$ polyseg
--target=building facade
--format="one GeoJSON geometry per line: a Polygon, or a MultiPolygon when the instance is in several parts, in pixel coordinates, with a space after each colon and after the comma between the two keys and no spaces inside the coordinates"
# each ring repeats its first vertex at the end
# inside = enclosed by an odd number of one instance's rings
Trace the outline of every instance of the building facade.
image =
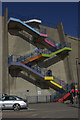
{"type": "Polygon", "coordinates": [[[64,33],[64,31],[62,23],[59,23],[56,28],[53,28],[41,25],[41,21],[39,20],[32,20],[25,22],[18,19],[13,18],[7,19],[7,17],[3,17],[3,62],[2,89],[3,93],[7,93],[12,95],[16,95],[25,98],[28,96],[48,96],[52,95],[58,91],[60,90],[56,87],[68,85],[66,89],[71,89],[71,85],[74,83],[77,83],[77,76],[76,63],[76,59],[78,56],[78,44],[80,40],[77,38],[75,38],[64,33]],[[51,72],[51,76],[49,74],[49,77],[53,77],[53,79],[56,80],[51,82],[55,83],[51,85],[50,81],[52,80],[48,80],[42,79],[48,76],[47,73],[48,70],[52,71],[51,72]],[[62,45],[61,48],[58,49],[58,45],[62,45]],[[17,61],[18,64],[13,64],[17,61]],[[11,62],[15,62],[12,64],[8,63],[11,62]],[[22,64],[26,65],[24,66],[24,68],[22,64]],[[35,70],[36,71],[38,72],[36,74],[35,70]],[[20,66],[20,62],[22,62],[21,64],[20,66]],[[71,47],[70,45],[71,42],[71,47]],[[38,71],[36,70],[39,69],[38,71]]]}

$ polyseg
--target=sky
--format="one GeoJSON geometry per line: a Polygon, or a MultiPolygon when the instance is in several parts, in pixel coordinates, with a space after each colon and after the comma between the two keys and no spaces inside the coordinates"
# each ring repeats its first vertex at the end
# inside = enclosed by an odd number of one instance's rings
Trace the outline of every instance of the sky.
{"type": "Polygon", "coordinates": [[[2,7],[2,14],[4,14],[5,8],[8,7],[8,18],[13,17],[23,20],[23,21],[31,19],[40,19],[42,21],[42,25],[50,26],[51,27],[55,28],[59,22],[62,22],[64,31],[64,33],[74,37],[78,37],[78,15],[79,11],[78,6],[79,6],[78,4],[80,3],[76,2],[3,2],[2,7]]]}

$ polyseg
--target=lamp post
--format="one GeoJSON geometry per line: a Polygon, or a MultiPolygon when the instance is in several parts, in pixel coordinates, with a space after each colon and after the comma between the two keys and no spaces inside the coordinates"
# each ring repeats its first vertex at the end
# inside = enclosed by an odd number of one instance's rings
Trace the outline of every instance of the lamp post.
{"type": "Polygon", "coordinates": [[[77,81],[78,85],[79,97],[79,109],[80,107],[80,95],[79,82],[79,73],[78,66],[80,63],[79,62],[79,58],[76,58],[76,63],[77,75],[77,81]]]}
{"type": "Polygon", "coordinates": [[[76,58],[76,65],[77,75],[77,79],[78,91],[79,89],[79,76],[78,65],[80,64],[78,60],[80,59],[78,58],[76,58]]]}

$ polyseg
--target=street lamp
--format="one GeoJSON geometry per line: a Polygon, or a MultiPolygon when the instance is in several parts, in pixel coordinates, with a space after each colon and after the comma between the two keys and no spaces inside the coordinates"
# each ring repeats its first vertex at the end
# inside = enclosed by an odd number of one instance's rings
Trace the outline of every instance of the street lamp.
{"type": "MultiPolygon", "coordinates": [[[[78,66],[80,63],[79,62],[79,58],[76,58],[76,66],[77,72],[77,76],[78,88],[79,94],[80,94],[79,83],[79,73],[78,66]]],[[[80,95],[79,96],[79,109],[80,107],[80,95]]]]}
{"type": "Polygon", "coordinates": [[[79,91],[79,76],[78,65],[80,64],[78,60],[80,59],[78,58],[76,58],[76,65],[77,75],[77,79],[78,89],[79,91]]]}

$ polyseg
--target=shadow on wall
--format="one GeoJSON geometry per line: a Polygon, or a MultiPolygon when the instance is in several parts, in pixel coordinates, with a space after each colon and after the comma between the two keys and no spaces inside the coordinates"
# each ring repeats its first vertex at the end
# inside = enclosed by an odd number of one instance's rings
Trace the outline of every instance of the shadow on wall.
{"type": "MultiPolygon", "coordinates": [[[[27,33],[27,34],[22,31],[21,29],[16,29],[18,30],[14,29],[10,29],[9,32],[11,35],[18,36],[24,40],[37,47],[37,48],[42,48],[43,47],[44,49],[44,46],[42,44],[41,47],[40,47],[41,42],[40,44],[36,42],[35,38],[36,39],[37,38],[32,37],[31,35],[27,33]],[[15,31],[16,31],[16,32],[15,33],[15,31]]],[[[39,42],[39,41],[38,40],[38,42],[39,42]]]]}
{"type": "MultiPolygon", "coordinates": [[[[29,76],[31,75],[26,74],[25,76],[25,73],[21,73],[21,70],[19,69],[14,70],[16,69],[12,70],[9,71],[10,75],[16,79],[19,78],[23,78],[21,79],[29,82],[42,89],[49,89],[49,87],[50,87],[56,90],[56,87],[53,88],[53,85],[51,85],[47,82],[46,84],[46,81],[43,82],[39,80],[33,79],[29,76]]],[[[67,90],[73,89],[76,87],[74,86],[78,84],[72,82],[69,86],[69,84],[65,84],[67,85],[65,86],[67,90]]],[[[12,83],[11,81],[11,85],[14,84],[14,80],[12,83]]],[[[13,80],[13,79],[12,78],[12,80],[13,80]]]]}
{"type": "Polygon", "coordinates": [[[42,89],[49,89],[49,85],[45,82],[47,81],[41,82],[39,81],[41,80],[36,80],[36,77],[35,80],[29,77],[31,76],[26,74],[25,76],[25,73],[21,73],[21,70],[19,69],[15,69],[17,70],[10,70],[9,72],[12,77],[16,77],[15,80],[18,76],[19,79],[19,77],[26,81],[27,81],[37,86],[38,87],[40,87],[42,89]]]}
{"type": "Polygon", "coordinates": [[[65,56],[54,56],[51,58],[49,58],[42,62],[39,62],[39,66],[41,66],[45,68],[46,68],[60,61],[64,59],[67,55],[63,55],[65,56]]]}
{"type": "Polygon", "coordinates": [[[46,59],[46,61],[43,61],[40,65],[45,68],[46,68],[60,61],[61,59],[57,56],[52,58],[46,59]]]}

